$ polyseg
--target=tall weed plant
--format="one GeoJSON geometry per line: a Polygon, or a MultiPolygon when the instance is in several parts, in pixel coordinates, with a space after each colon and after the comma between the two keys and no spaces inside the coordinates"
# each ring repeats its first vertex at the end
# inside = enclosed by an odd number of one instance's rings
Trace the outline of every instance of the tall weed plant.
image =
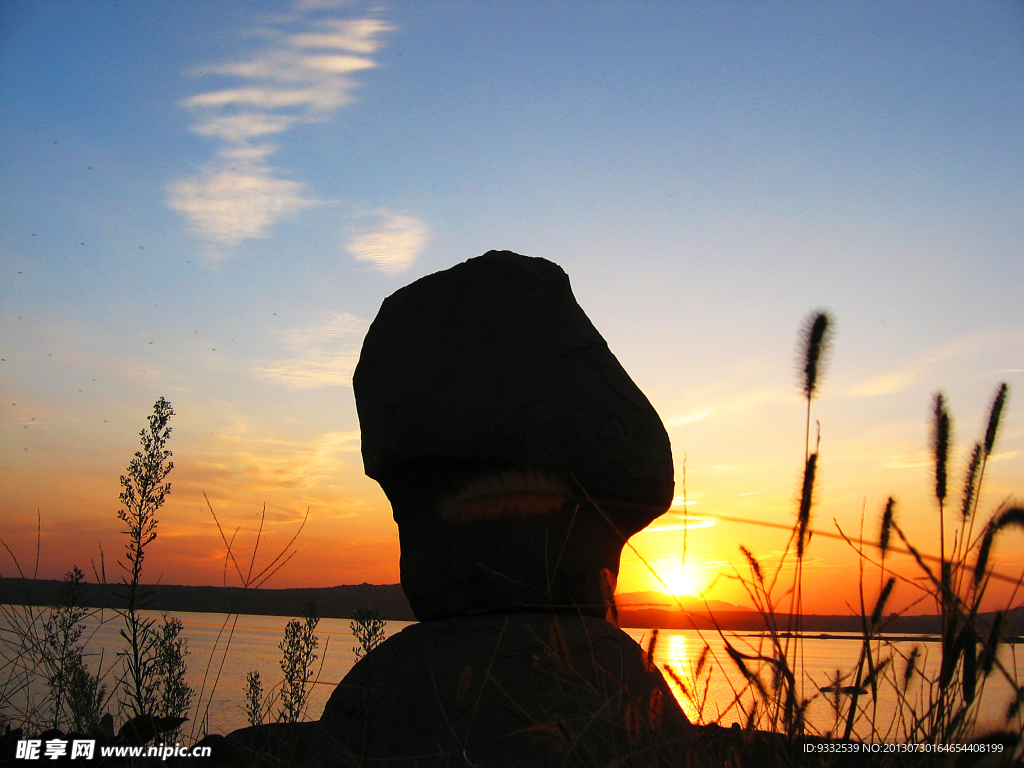
{"type": "MultiPolygon", "coordinates": [[[[29,734],[48,730],[92,735],[106,741],[145,745],[161,736],[174,738],[185,721],[195,694],[186,681],[188,648],[180,620],[164,614],[160,623],[143,613],[152,596],[141,582],[147,549],[157,537],[157,515],[172,487],[166,481],[173,468],[168,442],[171,432],[169,421],[174,412],[169,402],[160,397],[140,436],[141,448],[135,454],[121,480],[119,520],[125,523],[127,540],[124,558],[118,562],[123,574],[117,590],[127,606],[116,612],[124,645],[117,655],[117,664],[105,667],[101,655],[95,672],[90,670],[84,635],[87,617],[110,621],[99,612],[79,607],[84,575],[76,564],[65,576],[60,605],[51,609],[3,606],[3,678],[0,682],[0,717],[29,734]],[[40,699],[34,685],[41,677],[46,693],[40,699]],[[123,723],[115,734],[115,722],[123,723]]],[[[7,548],[21,576],[25,576],[12,552],[7,548]]]]}
{"type": "Polygon", "coordinates": [[[101,710],[105,700],[106,688],[96,675],[91,674],[85,661],[85,648],[80,642],[86,627],[84,622],[89,612],[78,605],[84,576],[77,564],[65,576],[61,596],[61,604],[46,617],[43,623],[44,650],[43,659],[46,668],[52,718],[50,727],[54,729],[68,728],[78,732],[86,732],[97,727],[102,715],[101,710]]]}
{"type": "MultiPolygon", "coordinates": [[[[938,556],[928,555],[911,541],[899,523],[897,500],[888,498],[881,512],[877,539],[869,541],[838,531],[858,556],[861,575],[860,602],[860,652],[853,668],[816,681],[804,672],[801,625],[804,566],[812,536],[820,439],[810,443],[811,403],[817,392],[832,322],[828,315],[817,311],[808,318],[801,340],[801,389],[807,405],[801,494],[789,540],[774,571],[766,569],[753,551],[741,546],[745,569],[736,575],[762,619],[764,630],[754,647],[743,646],[735,634],[717,629],[725,658],[718,659],[707,641],[697,661],[686,669],[664,667],[688,706],[704,722],[738,722],[745,732],[770,731],[793,743],[809,739],[924,744],[934,747],[945,744],[998,743],[1004,747],[998,754],[1006,766],[1024,756],[1020,738],[1024,688],[1012,645],[1007,648],[1006,621],[1024,586],[1024,572],[1015,577],[997,573],[990,562],[993,545],[1012,529],[1024,530],[1024,507],[1008,499],[1001,502],[985,522],[978,521],[986,466],[993,452],[1009,392],[1005,382],[998,387],[984,427],[984,437],[973,445],[963,471],[963,488],[955,511],[949,488],[952,422],[943,393],[933,397],[931,451],[933,459],[935,511],[936,523],[938,556]],[[917,642],[909,652],[886,634],[893,619],[902,614],[885,611],[898,582],[920,592],[914,606],[932,600],[940,621],[939,660],[935,673],[926,668],[927,646],[917,642]],[[707,718],[711,660],[735,668],[742,683],[734,687],[732,701],[707,718]],[[1002,730],[979,732],[979,714],[982,695],[998,678],[1013,692],[1004,704],[1002,730]],[[981,603],[994,579],[1014,584],[1004,607],[983,617],[981,603]],[[834,713],[831,727],[810,727],[806,715],[809,705],[824,696],[834,713]],[[883,721],[878,712],[879,695],[886,686],[896,696],[897,722],[883,721]],[[890,559],[894,552],[911,555],[918,573],[896,572],[890,559]],[[878,587],[873,602],[864,595],[870,569],[877,569],[878,587]],[[783,576],[792,567],[793,580],[787,589],[783,576]]],[[[831,759],[784,751],[772,757],[772,764],[824,765],[831,759]]],[[[914,765],[939,765],[948,762],[945,755],[930,751],[914,765]]]]}
{"type": "Polygon", "coordinates": [[[354,654],[357,661],[372,651],[384,641],[386,625],[384,615],[380,613],[371,607],[367,606],[354,611],[350,623],[350,629],[358,645],[352,648],[354,654]]]}
{"type": "MultiPolygon", "coordinates": [[[[296,723],[306,715],[313,686],[318,683],[324,660],[315,670],[319,640],[316,631],[320,618],[316,602],[312,598],[304,605],[302,619],[292,619],[286,625],[284,637],[278,646],[282,653],[279,663],[283,676],[282,683],[269,692],[264,691],[262,679],[258,670],[248,672],[244,689],[245,710],[249,724],[253,726],[262,724],[276,704],[278,708],[275,721],[285,723],[296,723]]],[[[324,657],[328,650],[325,644],[324,657]]]]}
{"type": "Polygon", "coordinates": [[[117,516],[128,528],[123,532],[128,538],[124,560],[118,562],[122,570],[122,587],[127,606],[121,615],[124,625],[120,631],[126,647],[118,654],[124,667],[118,680],[119,704],[133,718],[149,719],[154,736],[166,731],[174,733],[186,718],[195,691],[185,683],[187,643],[181,635],[182,623],[164,613],[162,625],[140,613],[151,600],[152,592],[141,587],[141,576],[147,548],[157,537],[157,514],[171,490],[171,483],[164,483],[174,467],[167,444],[171,433],[169,422],[174,412],[169,402],[160,397],[156,402],[146,428],[140,432],[141,450],[137,451],[120,481],[123,490],[119,498],[123,506],[117,516]]]}

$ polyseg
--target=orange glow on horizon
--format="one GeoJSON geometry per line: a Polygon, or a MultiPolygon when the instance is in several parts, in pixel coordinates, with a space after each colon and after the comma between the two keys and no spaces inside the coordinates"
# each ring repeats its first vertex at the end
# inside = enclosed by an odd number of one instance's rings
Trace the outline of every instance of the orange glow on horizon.
{"type": "Polygon", "coordinates": [[[674,596],[683,596],[698,597],[705,585],[702,576],[695,567],[689,563],[684,566],[681,556],[660,558],[652,564],[654,573],[650,573],[651,589],[674,596]]]}

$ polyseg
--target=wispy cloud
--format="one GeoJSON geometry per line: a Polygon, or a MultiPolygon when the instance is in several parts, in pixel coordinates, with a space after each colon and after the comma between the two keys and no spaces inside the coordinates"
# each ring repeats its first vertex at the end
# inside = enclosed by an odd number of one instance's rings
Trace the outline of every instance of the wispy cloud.
{"type": "Polygon", "coordinates": [[[317,200],[303,196],[305,184],[277,177],[271,167],[258,154],[233,158],[227,156],[200,175],[176,181],[169,185],[169,205],[189,218],[194,233],[213,244],[231,246],[245,239],[266,237],[274,223],[303,209],[318,204],[317,200]]]}
{"type": "Polygon", "coordinates": [[[1008,451],[1000,453],[995,453],[989,456],[988,461],[993,462],[1012,459],[1020,455],[1020,451],[1008,451]]]}
{"type": "Polygon", "coordinates": [[[686,507],[695,505],[699,503],[698,500],[692,498],[687,500],[680,496],[675,496],[672,500],[671,507],[686,507]]]}
{"type": "Polygon", "coordinates": [[[219,248],[230,248],[247,239],[267,237],[275,223],[311,206],[324,202],[306,194],[306,184],[283,177],[268,161],[278,147],[270,144],[253,145],[249,142],[273,135],[279,136],[300,125],[323,121],[353,101],[358,84],[353,75],[378,66],[370,56],[381,47],[381,36],[395,27],[380,19],[311,19],[308,13],[331,5],[320,2],[299,3],[296,14],[275,17],[256,36],[265,48],[244,59],[204,66],[193,74],[237,78],[240,82],[229,87],[204,91],[184,99],[180,104],[195,115],[192,132],[223,142],[214,159],[197,174],[168,184],[168,205],[186,216],[195,235],[219,248]]]}
{"type": "MultiPolygon", "coordinates": [[[[215,435],[218,446],[216,454],[197,455],[190,463],[188,477],[182,481],[195,490],[201,489],[203,485],[212,482],[222,489],[244,478],[245,485],[264,491],[278,489],[292,490],[320,487],[330,484],[332,478],[337,476],[340,465],[348,461],[359,461],[350,454],[358,454],[360,447],[360,434],[358,430],[328,432],[316,436],[304,442],[297,442],[276,438],[258,437],[246,431],[231,431],[215,435]]],[[[294,511],[278,521],[294,521],[294,511]]]]}
{"type": "Polygon", "coordinates": [[[760,408],[772,402],[784,402],[792,397],[788,391],[775,387],[754,386],[734,387],[727,386],[714,391],[700,389],[682,393],[679,398],[689,402],[708,403],[698,408],[690,407],[687,412],[665,419],[664,424],[668,429],[691,424],[713,417],[718,419],[760,408]]]}
{"type": "Polygon", "coordinates": [[[281,334],[283,341],[291,353],[289,357],[276,360],[269,364],[258,367],[255,372],[258,377],[279,382],[293,388],[319,388],[329,386],[349,386],[358,357],[360,345],[367,327],[364,321],[348,313],[335,313],[325,322],[313,327],[289,330],[281,334]]]}
{"type": "Polygon", "coordinates": [[[386,210],[382,210],[375,213],[371,224],[353,228],[353,234],[346,246],[349,253],[358,260],[370,262],[375,268],[388,273],[398,273],[408,268],[415,260],[427,242],[429,231],[425,223],[415,217],[386,210]]]}
{"type": "Polygon", "coordinates": [[[293,35],[288,40],[295,48],[330,48],[366,54],[374,53],[379,47],[378,34],[395,29],[386,23],[375,19],[359,19],[355,20],[325,20],[320,23],[321,31],[293,35]]]}
{"type": "Polygon", "coordinates": [[[668,419],[665,423],[665,427],[671,427],[680,426],[701,420],[709,416],[714,412],[713,408],[708,407],[692,412],[688,414],[668,419]]]}
{"type": "Polygon", "coordinates": [[[235,115],[210,117],[206,122],[194,125],[191,129],[198,134],[223,139],[230,142],[242,142],[252,138],[283,132],[287,130],[296,122],[296,118],[284,115],[277,115],[255,112],[243,112],[235,115]]]}
{"type": "Polygon", "coordinates": [[[974,357],[1007,347],[1019,346],[1021,334],[990,331],[958,338],[932,349],[915,361],[897,370],[875,375],[846,387],[840,395],[848,397],[870,397],[894,394],[909,389],[925,377],[938,365],[955,360],[974,357]]]}
{"type": "Polygon", "coordinates": [[[662,532],[672,530],[703,529],[713,527],[718,522],[717,518],[711,516],[697,515],[690,515],[684,519],[682,515],[667,515],[658,520],[650,526],[642,531],[642,533],[662,532]]]}
{"type": "Polygon", "coordinates": [[[918,365],[904,370],[895,371],[871,377],[847,388],[844,394],[849,397],[870,397],[896,393],[905,390],[914,384],[920,376],[922,370],[918,365]]]}
{"type": "Polygon", "coordinates": [[[927,450],[921,450],[914,454],[905,454],[890,456],[884,466],[888,468],[898,469],[911,468],[933,465],[935,461],[934,456],[927,450]]]}
{"type": "MultiPolygon", "coordinates": [[[[343,90],[342,86],[354,84],[336,76],[376,67],[377,63],[367,57],[344,54],[326,54],[315,55],[284,49],[259,55],[247,61],[226,63],[207,68],[210,73],[249,78],[260,78],[285,83],[311,83],[323,79],[324,91],[330,93],[343,90]]],[[[232,99],[218,95],[231,91],[222,91],[198,95],[185,101],[186,106],[202,106],[210,104],[229,103],[232,99]]]]}

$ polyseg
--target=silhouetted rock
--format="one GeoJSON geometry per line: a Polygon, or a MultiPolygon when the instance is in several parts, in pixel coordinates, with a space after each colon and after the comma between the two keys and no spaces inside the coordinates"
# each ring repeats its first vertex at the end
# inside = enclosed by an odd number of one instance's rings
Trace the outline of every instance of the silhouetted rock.
{"type": "Polygon", "coordinates": [[[306,749],[317,768],[341,768],[347,758],[364,767],[477,765],[492,768],[524,768],[571,765],[610,766],[686,765],[685,756],[693,731],[657,669],[650,669],[638,644],[605,620],[575,615],[515,614],[502,616],[468,617],[426,622],[408,627],[362,659],[333,693],[320,721],[321,731],[308,734],[321,742],[306,749]]]}
{"type": "Polygon", "coordinates": [[[491,252],[403,288],[385,300],[366,337],[354,378],[365,469],[386,491],[400,530],[402,586],[420,623],[411,626],[366,655],[336,688],[318,724],[245,729],[229,736],[222,751],[226,765],[250,758],[260,768],[286,763],[323,768],[347,766],[535,768],[576,765],[609,766],[696,765],[694,732],[660,673],[634,641],[603,618],[610,607],[623,543],[669,507],[674,489],[669,439],[656,412],[619,364],[575,300],[565,273],[552,263],[507,252],[491,252]]]}
{"type": "Polygon", "coordinates": [[[379,482],[389,498],[401,534],[401,583],[419,620],[479,613],[557,608],[603,616],[616,579],[622,544],[670,507],[674,484],[670,443],[657,413],[620,365],[573,296],[567,275],[550,261],[493,251],[447,270],[423,278],[387,297],[367,334],[353,379],[366,473],[379,482]]]}

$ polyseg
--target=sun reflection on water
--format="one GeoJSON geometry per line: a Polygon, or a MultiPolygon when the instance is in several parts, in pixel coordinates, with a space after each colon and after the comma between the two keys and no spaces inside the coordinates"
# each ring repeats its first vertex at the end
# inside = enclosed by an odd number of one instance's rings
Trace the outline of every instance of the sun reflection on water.
{"type": "Polygon", "coordinates": [[[667,665],[676,676],[666,675],[666,680],[673,694],[689,720],[696,723],[702,720],[694,699],[694,665],[696,661],[695,649],[685,636],[678,634],[668,636],[661,645],[663,659],[658,659],[659,654],[656,649],[655,657],[663,669],[667,665]],[[680,682],[690,689],[690,694],[682,689],[680,682]]]}

